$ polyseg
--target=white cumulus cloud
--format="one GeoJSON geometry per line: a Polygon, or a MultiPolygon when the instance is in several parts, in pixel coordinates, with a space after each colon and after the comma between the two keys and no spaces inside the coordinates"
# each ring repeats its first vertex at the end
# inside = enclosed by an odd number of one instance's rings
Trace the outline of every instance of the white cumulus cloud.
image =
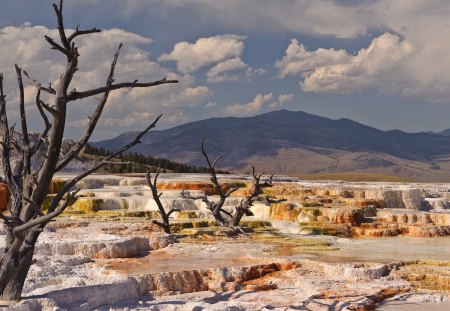
{"type": "Polygon", "coordinates": [[[245,63],[239,58],[235,57],[219,63],[211,68],[206,74],[208,82],[214,82],[235,81],[245,79],[244,74],[249,71],[243,71],[241,70],[249,68],[249,65],[245,63]]]}
{"type": "Polygon", "coordinates": [[[228,59],[241,56],[245,46],[243,41],[245,37],[229,34],[225,35],[219,35],[212,37],[198,39],[195,43],[180,42],[175,45],[171,53],[167,54],[162,54],[159,58],[160,61],[176,61],[178,70],[183,73],[192,73],[203,67],[221,62],[228,59]]]}
{"type": "Polygon", "coordinates": [[[360,50],[354,55],[350,54],[343,50],[325,49],[321,48],[314,51],[309,51],[295,39],[291,41],[283,58],[274,64],[278,68],[280,77],[293,76],[300,76],[300,85],[304,91],[313,92],[348,93],[354,93],[366,90],[374,90],[386,94],[401,94],[403,90],[411,85],[411,78],[408,74],[408,64],[414,53],[414,47],[407,41],[394,34],[386,33],[374,39],[368,47],[360,50]]]}

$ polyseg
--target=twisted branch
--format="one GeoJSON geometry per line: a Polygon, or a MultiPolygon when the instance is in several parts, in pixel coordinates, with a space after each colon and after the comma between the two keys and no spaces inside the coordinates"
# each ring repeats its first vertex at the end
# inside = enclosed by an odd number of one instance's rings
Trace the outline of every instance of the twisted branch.
{"type": "MultiPolygon", "coordinates": [[[[107,89],[104,93],[102,99],[97,106],[96,110],[90,118],[89,123],[84,132],[81,138],[62,159],[59,160],[55,170],[58,171],[65,167],[85,146],[90,138],[93,132],[100,117],[107,102],[110,91],[107,89]]],[[[107,78],[106,83],[106,88],[110,87],[114,80],[114,73],[117,62],[122,44],[119,44],[118,48],[114,55],[112,63],[110,67],[110,72],[107,78]]]]}
{"type": "Polygon", "coordinates": [[[131,82],[125,82],[102,87],[82,92],[79,92],[75,90],[68,94],[68,101],[72,101],[89,97],[104,93],[108,91],[116,90],[124,88],[144,88],[151,87],[164,84],[169,84],[178,83],[178,80],[168,80],[165,78],[157,81],[145,83],[131,82]]]}
{"type": "Polygon", "coordinates": [[[36,94],[35,103],[41,116],[43,120],[45,125],[44,130],[40,133],[30,151],[30,156],[33,156],[39,149],[42,144],[43,141],[47,135],[51,127],[51,125],[45,112],[43,108],[43,104],[44,104],[40,98],[41,91],[42,90],[38,89],[36,94]]]}
{"type": "Polygon", "coordinates": [[[77,37],[83,35],[95,33],[101,32],[102,31],[96,28],[89,29],[85,30],[79,30],[79,25],[78,25],[75,30],[67,39],[68,40],[69,44],[77,37]]]}
{"type": "Polygon", "coordinates": [[[161,171],[161,166],[159,166],[156,174],[152,182],[150,171],[147,172],[146,177],[148,185],[152,192],[153,198],[157,204],[158,210],[161,215],[163,221],[162,223],[156,220],[153,220],[153,223],[163,228],[165,232],[170,234],[170,215],[175,212],[180,212],[180,209],[176,208],[171,208],[170,212],[165,212],[163,205],[160,199],[162,193],[158,193],[157,186],[157,180],[161,171]]]}

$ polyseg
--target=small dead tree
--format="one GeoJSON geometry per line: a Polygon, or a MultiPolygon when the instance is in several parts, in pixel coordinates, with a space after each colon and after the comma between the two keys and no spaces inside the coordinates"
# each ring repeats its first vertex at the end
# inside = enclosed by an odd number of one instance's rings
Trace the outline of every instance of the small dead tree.
{"type": "Polygon", "coordinates": [[[236,207],[235,211],[232,216],[231,223],[232,227],[238,227],[241,220],[243,216],[254,216],[250,209],[254,203],[258,201],[263,203],[267,206],[269,206],[273,203],[278,203],[286,201],[284,198],[280,199],[276,199],[276,197],[268,195],[262,196],[264,188],[273,187],[273,173],[269,178],[263,182],[260,181],[264,173],[256,174],[254,165],[252,168],[253,186],[253,192],[249,195],[243,200],[241,200],[240,204],[236,207]]]}
{"type": "Polygon", "coordinates": [[[210,179],[214,186],[220,198],[218,202],[214,202],[209,200],[205,192],[203,196],[194,197],[190,196],[189,192],[183,190],[181,195],[183,198],[196,199],[202,199],[202,201],[206,203],[207,207],[211,212],[213,216],[220,226],[225,226],[229,225],[228,219],[233,215],[227,211],[223,209],[226,199],[234,192],[239,188],[232,188],[226,191],[222,187],[219,183],[217,177],[216,169],[215,169],[217,162],[225,155],[219,155],[212,163],[210,160],[204,148],[204,138],[202,138],[201,145],[201,150],[204,157],[207,163],[211,175],[210,179]]]}
{"type": "Polygon", "coordinates": [[[229,212],[223,209],[224,204],[226,199],[229,195],[226,193],[220,198],[219,202],[215,202],[210,200],[209,199],[205,192],[199,196],[192,196],[186,189],[181,192],[181,197],[185,199],[190,199],[194,200],[201,199],[205,203],[207,208],[211,213],[217,222],[221,226],[228,226],[228,219],[232,217],[232,213],[229,212]]]}
{"type": "Polygon", "coordinates": [[[51,48],[66,56],[66,65],[56,85],[44,86],[31,78],[19,66],[15,65],[20,96],[18,104],[21,118],[21,142],[16,139],[14,128],[9,126],[6,110],[6,98],[3,88],[3,75],[0,73],[0,144],[2,167],[5,181],[12,194],[12,202],[6,215],[0,214],[6,226],[6,240],[4,253],[0,261],[0,300],[16,300],[20,299],[24,283],[33,259],[35,245],[45,226],[53,219],[62,213],[78,191],[72,191],[76,183],[108,163],[117,156],[140,142],[141,137],[156,125],[161,115],[152,122],[129,143],[111,154],[67,182],[65,186],[53,198],[46,212],[42,211],[42,205],[47,196],[49,187],[54,174],[62,170],[69,162],[75,158],[86,145],[94,130],[105,106],[111,91],[124,88],[131,88],[151,87],[168,83],[176,83],[176,80],[162,80],[146,83],[140,83],[136,80],[132,82],[114,83],[114,73],[122,43],[114,54],[105,85],[85,91],[69,90],[75,73],[78,69],[79,53],[75,40],[79,37],[99,32],[96,28],[85,30],[76,29],[70,32],[65,29],[63,21],[63,1],[59,0],[59,4],[52,4],[57,18],[59,42],[45,35],[45,40],[49,43],[51,48]],[[99,102],[78,142],[64,155],[60,157],[66,121],[67,106],[78,100],[90,98],[97,95],[101,95],[99,102]],[[44,123],[44,128],[36,140],[30,142],[25,107],[24,87],[22,79],[24,74],[36,88],[35,104],[44,123]],[[33,168],[31,164],[40,148],[46,148],[45,157],[38,168],[33,168]],[[41,93],[47,93],[53,103],[46,102],[41,98],[41,93]],[[47,145],[43,144],[44,139],[49,141],[47,145]],[[13,153],[18,154],[18,159],[13,153]]]}
{"type": "Polygon", "coordinates": [[[220,198],[218,202],[210,201],[205,192],[200,196],[192,196],[188,191],[183,190],[181,194],[183,198],[196,200],[197,199],[201,199],[206,205],[219,225],[232,227],[237,232],[243,232],[239,224],[243,216],[252,216],[254,215],[250,209],[257,200],[268,206],[273,203],[277,203],[285,201],[287,199],[276,199],[275,197],[268,195],[262,197],[263,189],[268,187],[272,187],[273,174],[269,179],[263,182],[260,181],[264,173],[256,174],[254,166],[252,167],[253,185],[253,192],[240,202],[234,209],[234,211],[230,212],[224,209],[225,200],[234,192],[239,188],[230,188],[229,190],[225,191],[218,180],[216,170],[216,164],[224,155],[220,155],[212,162],[211,162],[204,148],[204,138],[202,138],[201,147],[202,153],[207,163],[211,175],[210,179],[214,186],[220,198]]]}
{"type": "Polygon", "coordinates": [[[147,172],[146,176],[148,185],[151,189],[153,197],[157,205],[160,214],[162,218],[162,222],[155,220],[151,221],[155,224],[163,228],[164,232],[169,234],[171,233],[170,228],[170,217],[172,213],[181,211],[177,208],[172,208],[167,212],[166,212],[160,199],[162,193],[158,193],[157,186],[157,179],[159,176],[162,167],[158,167],[158,169],[153,181],[150,172],[147,172]]]}

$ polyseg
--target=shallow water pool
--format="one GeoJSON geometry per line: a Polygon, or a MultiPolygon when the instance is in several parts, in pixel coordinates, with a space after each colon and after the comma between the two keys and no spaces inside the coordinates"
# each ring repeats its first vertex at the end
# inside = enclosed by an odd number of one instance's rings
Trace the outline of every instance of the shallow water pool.
{"type": "Polygon", "coordinates": [[[388,237],[384,238],[343,239],[339,237],[333,241],[334,245],[340,250],[325,252],[308,252],[315,255],[320,260],[335,262],[356,261],[365,261],[385,263],[398,261],[425,260],[450,261],[450,237],[421,238],[403,237],[388,237]]]}

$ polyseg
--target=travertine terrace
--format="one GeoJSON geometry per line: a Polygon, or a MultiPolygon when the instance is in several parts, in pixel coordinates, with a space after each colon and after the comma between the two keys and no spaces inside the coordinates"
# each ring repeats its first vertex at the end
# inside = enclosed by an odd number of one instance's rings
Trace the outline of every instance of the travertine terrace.
{"type": "MultiPolygon", "coordinates": [[[[37,259],[26,282],[23,301],[7,307],[15,310],[55,310],[59,308],[70,310],[120,310],[126,307],[137,310],[328,310],[371,310],[387,299],[395,299],[447,306],[450,288],[450,260],[448,252],[450,231],[449,184],[346,183],[342,182],[310,182],[279,176],[274,178],[275,184],[266,193],[288,201],[267,207],[262,204],[253,206],[254,217],[244,217],[242,224],[247,234],[235,235],[232,229],[218,227],[201,200],[181,199],[180,192],[185,189],[194,193],[205,191],[214,199],[214,189],[208,184],[208,176],[163,174],[158,185],[165,208],[178,207],[182,212],[172,214],[172,235],[165,234],[150,221],[159,216],[144,177],[94,175],[79,183],[80,197],[43,234],[46,238],[37,247],[37,259]],[[58,260],[47,261],[48,255],[58,260]]],[[[246,176],[220,176],[226,186],[241,188],[228,199],[226,206],[231,210],[249,190],[252,181],[246,176]]],[[[62,186],[67,176],[60,175],[53,183],[52,193],[62,186]]]]}

